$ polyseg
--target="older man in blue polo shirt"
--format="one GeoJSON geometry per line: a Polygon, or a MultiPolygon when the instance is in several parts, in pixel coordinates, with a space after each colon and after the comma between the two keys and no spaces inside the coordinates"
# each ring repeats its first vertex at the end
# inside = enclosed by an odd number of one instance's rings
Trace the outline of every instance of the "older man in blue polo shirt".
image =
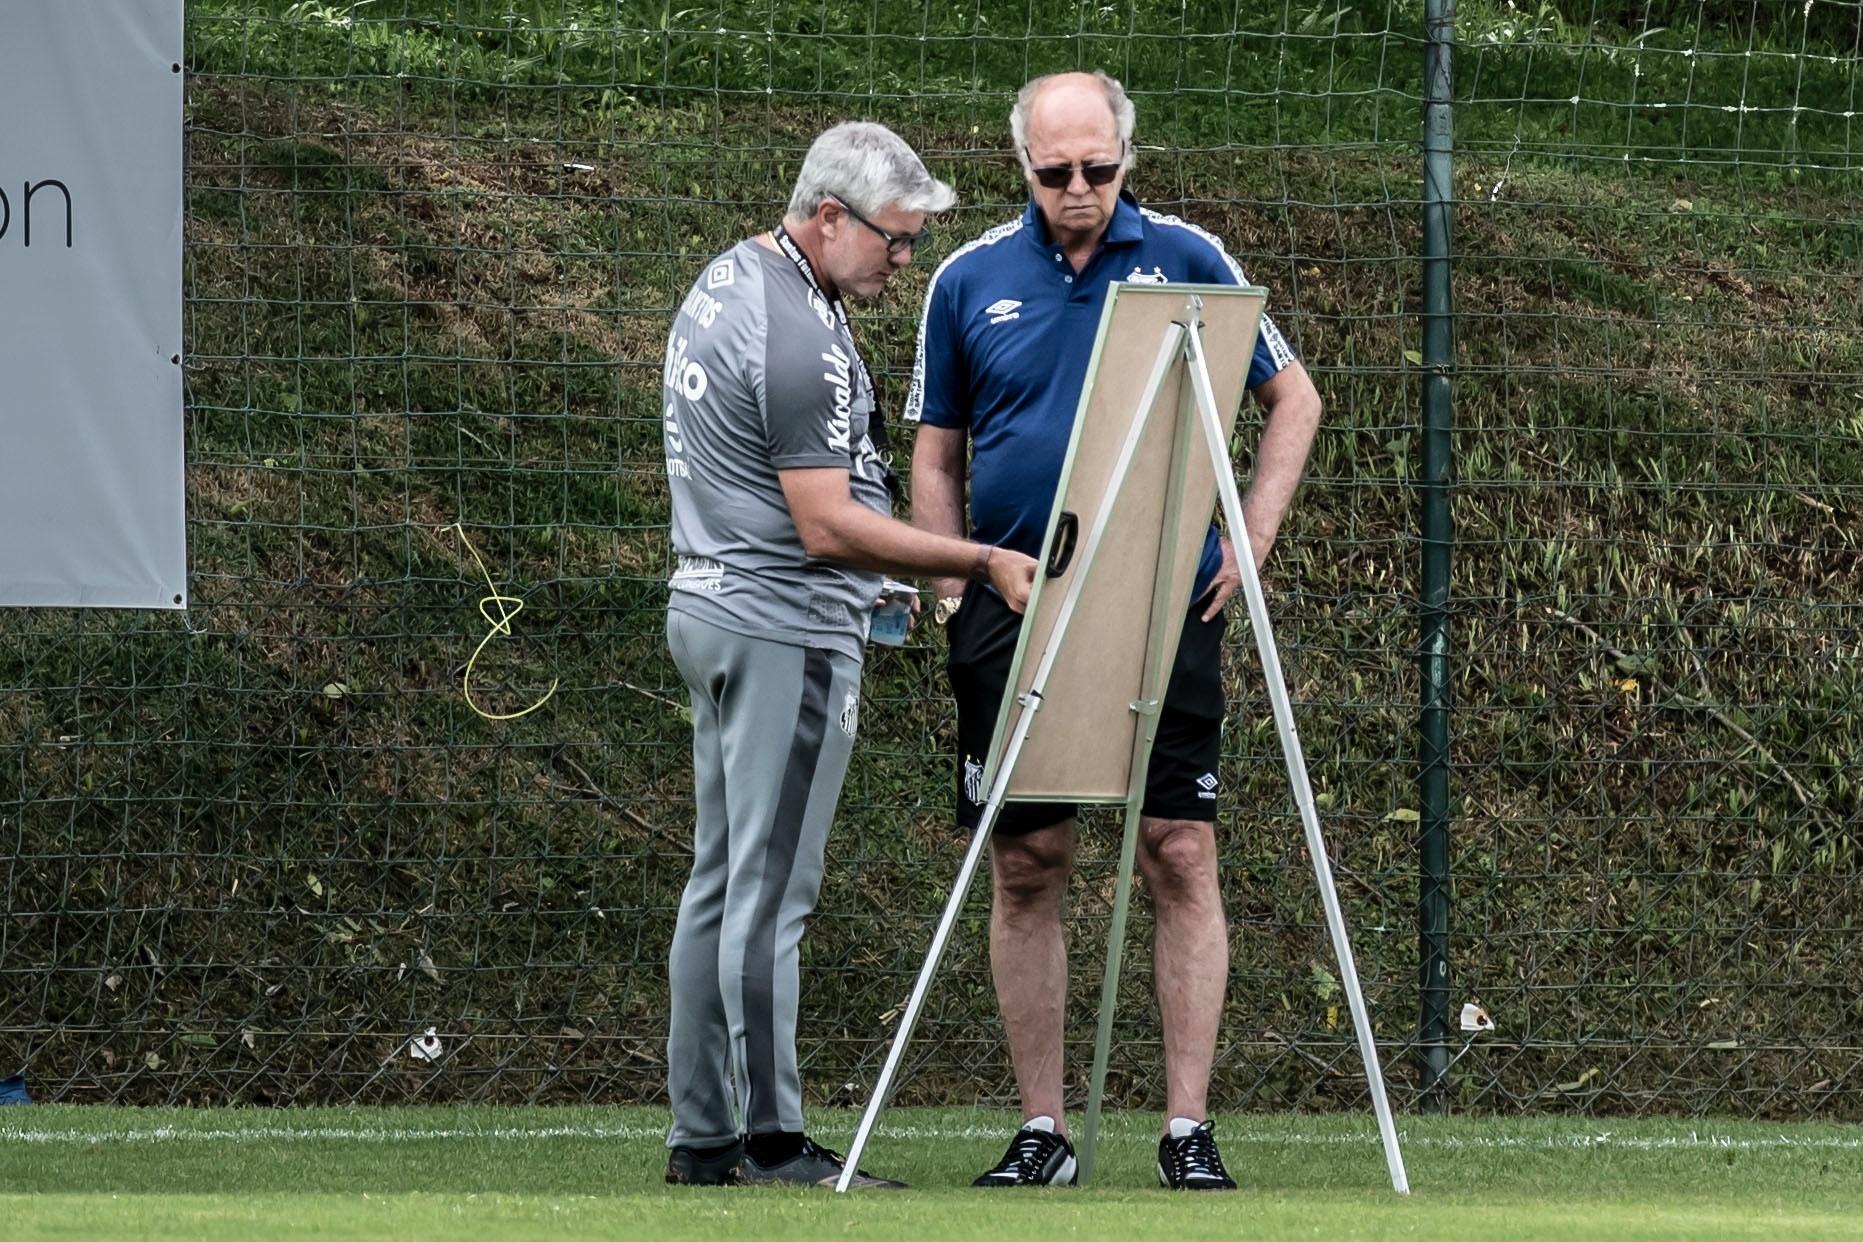
{"type": "MultiPolygon", "coordinates": [[[[906,417],[918,423],[911,473],[914,523],[939,534],[962,536],[968,446],[970,537],[1037,555],[1059,481],[1107,285],[1115,281],[1245,283],[1242,271],[1215,237],[1178,218],[1144,209],[1123,187],[1133,160],[1134,107],[1117,81],[1098,72],[1038,78],[1021,90],[1011,114],[1012,135],[1031,190],[1026,212],[958,249],[936,272],[927,296],[906,417]]],[[[1220,669],[1225,604],[1240,582],[1235,550],[1212,526],[1168,688],[1148,777],[1137,860],[1156,909],[1155,974],[1163,1027],[1167,1107],[1157,1161],[1161,1184],[1181,1189],[1232,1189],[1207,1114],[1207,1089],[1228,970],[1227,934],[1218,884],[1214,829],[1223,698],[1220,669]]],[[[1074,807],[1022,802],[1005,807],[994,832],[991,960],[1025,1118],[1000,1164],[975,1179],[979,1186],[1066,1184],[1076,1173],[1061,1093],[1066,957],[1059,911],[1074,855],[1074,807]]],[[[981,773],[1021,622],[990,590],[954,579],[937,581],[939,619],[949,623],[949,670],[959,713],[958,823],[973,829],[980,817],[981,773]]],[[[1301,477],[1321,411],[1315,387],[1276,326],[1264,317],[1247,382],[1266,415],[1244,511],[1256,565],[1263,565],[1301,477]]]]}

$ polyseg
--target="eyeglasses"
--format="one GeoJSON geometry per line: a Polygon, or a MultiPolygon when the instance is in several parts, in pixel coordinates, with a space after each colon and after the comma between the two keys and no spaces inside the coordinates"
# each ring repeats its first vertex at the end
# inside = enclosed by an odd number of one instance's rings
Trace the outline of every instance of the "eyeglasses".
{"type": "Polygon", "coordinates": [[[895,256],[924,246],[930,238],[930,232],[927,228],[911,234],[894,234],[878,226],[837,196],[831,196],[849,216],[885,240],[888,256],[895,256]]]}
{"type": "Polygon", "coordinates": [[[1034,166],[1028,148],[1024,147],[1024,155],[1031,160],[1030,173],[1042,187],[1054,190],[1064,190],[1070,186],[1077,171],[1090,187],[1104,187],[1115,179],[1123,167],[1124,145],[1122,141],[1120,158],[1114,161],[1076,164],[1034,166]]]}

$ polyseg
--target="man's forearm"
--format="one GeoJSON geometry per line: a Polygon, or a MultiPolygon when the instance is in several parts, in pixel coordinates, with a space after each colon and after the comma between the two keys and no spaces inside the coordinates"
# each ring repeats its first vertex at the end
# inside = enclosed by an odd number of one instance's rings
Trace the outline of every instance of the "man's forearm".
{"type": "Polygon", "coordinates": [[[925,531],[954,538],[963,537],[962,504],[962,479],[936,468],[915,468],[912,473],[912,524],[925,531]]]}
{"type": "MultiPolygon", "coordinates": [[[[960,539],[964,534],[963,509],[963,477],[942,465],[926,463],[915,456],[911,477],[913,525],[931,534],[960,539]]],[[[938,580],[933,585],[940,596],[961,593],[960,575],[934,575],[938,580]]]]}
{"type": "Polygon", "coordinates": [[[811,555],[859,568],[887,573],[924,575],[944,579],[984,578],[989,548],[963,539],[917,528],[851,502],[836,508],[811,549],[811,555]]]}
{"type": "Polygon", "coordinates": [[[1268,412],[1256,455],[1256,464],[1249,490],[1243,502],[1244,517],[1252,541],[1262,554],[1271,546],[1302,479],[1321,413],[1320,400],[1309,390],[1277,403],[1268,412]]]}

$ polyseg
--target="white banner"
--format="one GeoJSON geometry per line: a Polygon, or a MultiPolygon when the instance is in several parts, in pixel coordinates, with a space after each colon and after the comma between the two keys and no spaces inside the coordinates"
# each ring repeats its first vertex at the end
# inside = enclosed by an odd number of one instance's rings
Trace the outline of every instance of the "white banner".
{"type": "Polygon", "coordinates": [[[183,0],[0,0],[0,606],[186,607],[182,368],[182,222],[183,0]]]}

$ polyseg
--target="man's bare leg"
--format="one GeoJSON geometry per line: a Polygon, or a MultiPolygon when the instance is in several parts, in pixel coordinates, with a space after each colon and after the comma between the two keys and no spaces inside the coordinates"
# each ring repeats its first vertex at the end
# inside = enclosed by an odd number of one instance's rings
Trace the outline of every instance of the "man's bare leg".
{"type": "Polygon", "coordinates": [[[1142,818],[1138,865],[1154,900],[1156,923],[1154,973],[1163,1031],[1167,1097],[1165,1123],[1175,1116],[1197,1121],[1207,1120],[1207,1094],[1228,974],[1228,942],[1218,880],[1214,825],[1206,822],[1146,818],[1142,818]]]}
{"type": "Polygon", "coordinates": [[[1060,908],[1074,860],[1075,827],[1072,819],[1019,836],[993,836],[993,895],[990,943],[993,978],[1010,1048],[1024,1120],[1046,1115],[1054,1119],[1057,1132],[1066,1134],[1063,1095],[1063,1042],[1067,963],[1060,908]]]}

